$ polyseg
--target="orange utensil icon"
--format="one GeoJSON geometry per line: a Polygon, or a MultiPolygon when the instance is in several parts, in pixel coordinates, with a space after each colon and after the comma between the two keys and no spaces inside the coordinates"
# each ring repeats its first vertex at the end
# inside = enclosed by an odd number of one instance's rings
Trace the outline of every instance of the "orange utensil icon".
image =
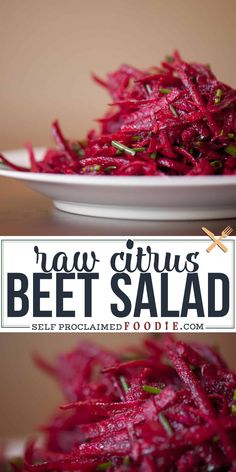
{"type": "Polygon", "coordinates": [[[207,249],[207,251],[208,253],[212,251],[212,250],[215,246],[219,246],[225,253],[226,251],[227,253],[228,249],[221,241],[229,236],[233,231],[233,229],[229,226],[228,226],[222,230],[221,235],[220,237],[216,238],[214,234],[211,231],[204,227],[202,227],[202,230],[211,238],[213,242],[207,249]]]}

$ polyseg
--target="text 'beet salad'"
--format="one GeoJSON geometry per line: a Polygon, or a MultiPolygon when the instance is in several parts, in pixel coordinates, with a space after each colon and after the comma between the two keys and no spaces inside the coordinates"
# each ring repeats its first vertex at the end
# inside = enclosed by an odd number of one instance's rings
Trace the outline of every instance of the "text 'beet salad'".
{"type": "MultiPolygon", "coordinates": [[[[94,75],[95,81],[108,90],[112,100],[108,111],[103,118],[98,120],[100,124],[100,130],[97,134],[93,129],[88,133],[87,140],[77,141],[65,139],[56,120],[51,127],[58,148],[48,150],[41,162],[36,162],[32,148],[28,146],[32,172],[40,172],[66,174],[112,175],[209,175],[220,174],[227,175],[236,174],[236,91],[218,80],[212,72],[209,66],[196,63],[188,63],[182,60],[177,51],[159,66],[142,71],[130,66],[124,65],[113,73],[109,74],[104,81],[94,75]]],[[[18,170],[28,171],[28,169],[10,164],[2,155],[3,162],[18,170]]]]}
{"type": "MultiPolygon", "coordinates": [[[[21,470],[32,472],[61,471],[70,471],[87,472],[91,471],[126,472],[171,472],[236,471],[236,374],[230,371],[217,353],[206,345],[188,344],[175,340],[168,335],[162,339],[148,338],[142,348],[126,349],[121,356],[87,343],[83,343],[76,349],[68,354],[59,356],[55,365],[50,365],[40,358],[36,358],[37,363],[56,379],[63,391],[66,401],[47,425],[42,427],[44,440],[39,444],[32,442],[28,444],[21,470]]],[[[14,463],[14,472],[18,471],[14,463]]]]}

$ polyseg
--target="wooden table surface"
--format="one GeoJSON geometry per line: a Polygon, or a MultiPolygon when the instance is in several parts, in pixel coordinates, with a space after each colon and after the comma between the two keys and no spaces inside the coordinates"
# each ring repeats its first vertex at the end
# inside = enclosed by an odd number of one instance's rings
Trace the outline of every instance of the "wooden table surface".
{"type": "Polygon", "coordinates": [[[167,235],[203,235],[201,228],[204,225],[210,228],[215,234],[219,234],[224,227],[229,224],[236,230],[236,220],[232,220],[184,222],[157,222],[139,221],[115,220],[82,216],[65,213],[55,209],[51,201],[43,196],[29,189],[22,183],[12,179],[7,179],[1,176],[0,181],[0,235],[5,236],[27,236],[52,235],[63,236],[67,235],[76,236],[123,235],[167,235]]]}

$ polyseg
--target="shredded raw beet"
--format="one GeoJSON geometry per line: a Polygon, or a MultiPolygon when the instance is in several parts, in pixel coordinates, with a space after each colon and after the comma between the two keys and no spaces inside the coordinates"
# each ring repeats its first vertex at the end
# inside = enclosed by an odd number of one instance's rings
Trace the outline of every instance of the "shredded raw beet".
{"type": "Polygon", "coordinates": [[[230,371],[217,352],[205,345],[189,344],[176,340],[168,335],[160,339],[150,338],[145,341],[143,347],[125,350],[122,355],[107,351],[92,344],[84,343],[68,354],[59,356],[53,366],[36,356],[36,363],[58,382],[65,396],[66,400],[48,424],[41,427],[43,441],[40,445],[34,442],[28,443],[25,453],[23,469],[30,472],[63,471],[75,470],[81,472],[106,470],[110,472],[177,472],[236,471],[236,374],[230,371]]]}
{"type": "MultiPolygon", "coordinates": [[[[36,162],[32,147],[27,145],[32,172],[68,174],[105,175],[225,175],[236,174],[236,91],[216,78],[208,65],[183,61],[177,51],[159,66],[142,71],[124,64],[116,71],[108,75],[105,81],[93,75],[94,80],[108,91],[112,100],[108,112],[99,120],[100,128],[98,134],[92,129],[88,134],[86,141],[73,141],[65,139],[56,120],[53,124],[52,129],[57,148],[48,150],[41,162],[36,162]]],[[[27,170],[21,167],[13,165],[2,156],[2,161],[16,170],[27,170]]]]}

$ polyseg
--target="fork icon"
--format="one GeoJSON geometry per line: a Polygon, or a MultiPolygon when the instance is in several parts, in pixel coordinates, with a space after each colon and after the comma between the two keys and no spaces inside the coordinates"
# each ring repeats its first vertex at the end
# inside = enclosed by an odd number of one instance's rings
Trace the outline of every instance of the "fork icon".
{"type": "MultiPolygon", "coordinates": [[[[215,239],[213,243],[207,248],[207,251],[208,253],[211,252],[214,247],[220,243],[221,243],[221,240],[228,237],[233,231],[233,229],[229,226],[226,227],[226,228],[222,230],[221,235],[219,238],[215,239]]],[[[227,249],[223,251],[226,252],[227,250],[227,249]]]]}

